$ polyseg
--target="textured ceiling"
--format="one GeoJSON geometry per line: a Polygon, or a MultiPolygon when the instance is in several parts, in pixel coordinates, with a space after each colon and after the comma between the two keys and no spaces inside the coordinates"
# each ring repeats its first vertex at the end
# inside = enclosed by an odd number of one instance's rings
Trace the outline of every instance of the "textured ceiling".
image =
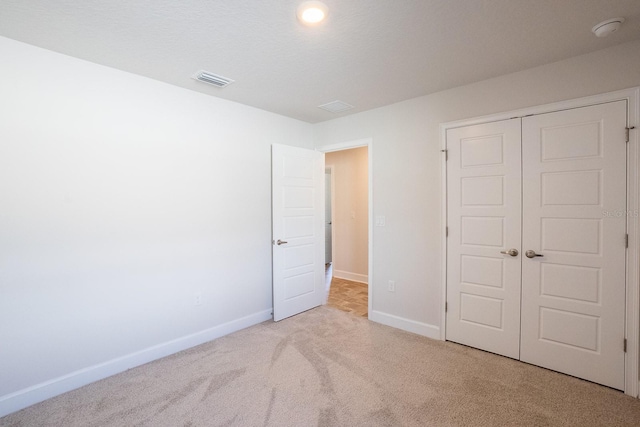
{"type": "Polygon", "coordinates": [[[0,0],[0,35],[83,59],[313,123],[548,63],[640,38],[640,0],[324,0],[330,10],[325,24],[315,28],[304,27],[295,20],[296,0],[0,0]],[[602,20],[619,16],[627,19],[621,30],[607,38],[597,39],[589,29],[602,20]],[[222,90],[190,79],[200,68],[234,79],[235,83],[222,90]],[[338,99],[357,107],[337,115],[321,110],[316,106],[338,99]]]}

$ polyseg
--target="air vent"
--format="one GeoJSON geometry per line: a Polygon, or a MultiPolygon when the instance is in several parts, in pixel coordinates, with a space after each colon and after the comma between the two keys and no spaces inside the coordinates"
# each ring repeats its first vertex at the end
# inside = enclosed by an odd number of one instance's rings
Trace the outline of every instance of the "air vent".
{"type": "Polygon", "coordinates": [[[333,113],[337,113],[345,111],[350,109],[355,108],[354,106],[349,104],[338,100],[330,102],[319,106],[317,107],[333,113]]]}
{"type": "Polygon", "coordinates": [[[221,88],[226,86],[229,84],[234,82],[234,80],[221,76],[202,70],[191,76],[196,80],[216,86],[221,88]]]}

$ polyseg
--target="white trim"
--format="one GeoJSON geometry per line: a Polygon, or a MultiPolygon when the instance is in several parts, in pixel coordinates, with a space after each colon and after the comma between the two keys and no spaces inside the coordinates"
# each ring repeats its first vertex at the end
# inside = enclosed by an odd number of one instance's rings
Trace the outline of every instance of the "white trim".
{"type": "Polygon", "coordinates": [[[327,167],[325,162],[325,168],[329,168],[331,175],[331,220],[332,224],[331,231],[331,262],[333,267],[335,253],[334,249],[335,247],[335,230],[333,226],[333,223],[336,216],[335,207],[335,176],[333,164],[327,167]]]}
{"type": "Polygon", "coordinates": [[[445,310],[447,298],[446,286],[447,280],[447,228],[448,224],[447,199],[447,167],[446,163],[447,159],[447,149],[446,132],[448,128],[443,124],[440,125],[441,153],[442,164],[441,171],[442,198],[441,217],[441,251],[442,256],[441,261],[441,293],[440,334],[439,339],[445,341],[446,339],[446,312],[445,310]]]}
{"type": "Polygon", "coordinates": [[[4,416],[50,398],[141,365],[210,341],[223,336],[268,320],[272,318],[272,309],[268,309],[192,334],[138,351],[121,357],[67,374],[62,376],[0,397],[0,417],[4,416]]]}
{"type": "Polygon", "coordinates": [[[542,114],[571,109],[611,102],[622,100],[634,100],[637,88],[630,88],[613,92],[547,104],[529,107],[522,109],[497,113],[489,115],[443,123],[440,126],[441,130],[472,125],[486,123],[531,115],[542,114]]]}
{"type": "MultiPolygon", "coordinates": [[[[441,149],[446,149],[446,133],[448,129],[503,120],[535,114],[541,114],[622,100],[628,101],[628,126],[636,126],[635,130],[630,132],[630,140],[628,144],[628,190],[627,199],[631,213],[640,212],[640,177],[639,173],[640,163],[639,134],[640,120],[640,88],[631,88],[618,91],[517,110],[450,122],[440,124],[441,149]]],[[[634,397],[638,397],[640,385],[638,376],[640,345],[640,219],[634,215],[628,215],[629,248],[627,254],[627,282],[625,330],[627,341],[627,352],[625,356],[625,393],[634,397]]],[[[441,223],[444,224],[441,234],[443,253],[441,280],[441,324],[440,339],[446,340],[446,315],[444,308],[446,301],[446,263],[447,251],[445,229],[447,222],[447,213],[446,162],[443,154],[442,161],[442,186],[443,202],[441,223]]]]}
{"type": "Polygon", "coordinates": [[[371,317],[373,309],[373,294],[372,290],[373,274],[373,184],[373,137],[366,138],[328,145],[316,147],[316,151],[327,153],[328,152],[338,151],[366,146],[368,149],[368,214],[369,218],[368,225],[368,273],[367,277],[368,289],[368,318],[372,321],[371,317]]]}
{"type": "Polygon", "coordinates": [[[337,278],[368,284],[368,276],[363,274],[354,273],[340,270],[333,270],[333,276],[337,278]]]}
{"type": "Polygon", "coordinates": [[[635,126],[635,130],[630,131],[628,147],[628,166],[627,171],[628,183],[627,187],[628,195],[628,212],[635,213],[627,217],[627,231],[629,235],[629,247],[627,251],[627,266],[626,323],[625,334],[627,341],[627,351],[625,359],[625,393],[637,398],[640,392],[638,381],[638,366],[640,350],[640,278],[639,274],[640,262],[640,226],[638,215],[640,211],[640,177],[639,173],[640,165],[639,131],[640,123],[640,87],[629,91],[627,96],[628,104],[628,127],[635,126]]]}
{"type": "Polygon", "coordinates": [[[376,322],[427,337],[433,339],[440,339],[440,328],[434,325],[423,323],[378,311],[374,311],[369,313],[369,319],[376,322]]]}
{"type": "MultiPolygon", "coordinates": [[[[331,228],[331,259],[330,263],[326,263],[326,257],[325,260],[325,281],[327,280],[326,273],[327,269],[326,265],[331,264],[328,268],[330,275],[328,282],[325,286],[325,293],[322,305],[327,305],[328,299],[330,292],[330,287],[333,275],[334,269],[334,248],[335,234],[333,226],[333,220],[335,217],[335,177],[333,165],[327,166],[325,160],[325,176],[328,169],[331,179],[330,185],[331,187],[330,192],[331,214],[332,227],[331,228]]],[[[326,253],[326,245],[325,247],[325,255],[326,253]]]]}
{"type": "Polygon", "coordinates": [[[314,148],[318,151],[326,153],[329,152],[340,151],[348,149],[357,148],[367,146],[370,150],[372,142],[372,137],[349,141],[328,145],[318,147],[314,148]]]}

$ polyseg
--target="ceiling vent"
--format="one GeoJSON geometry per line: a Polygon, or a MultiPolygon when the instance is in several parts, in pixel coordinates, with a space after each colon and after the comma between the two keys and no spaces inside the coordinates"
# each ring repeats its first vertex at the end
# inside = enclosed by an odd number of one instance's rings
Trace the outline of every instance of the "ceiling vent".
{"type": "Polygon", "coordinates": [[[234,82],[234,80],[202,70],[191,76],[196,80],[222,88],[229,84],[234,82]]]}
{"type": "Polygon", "coordinates": [[[355,108],[354,106],[349,104],[338,100],[330,102],[319,106],[317,107],[333,113],[337,113],[345,111],[350,109],[355,108]]]}

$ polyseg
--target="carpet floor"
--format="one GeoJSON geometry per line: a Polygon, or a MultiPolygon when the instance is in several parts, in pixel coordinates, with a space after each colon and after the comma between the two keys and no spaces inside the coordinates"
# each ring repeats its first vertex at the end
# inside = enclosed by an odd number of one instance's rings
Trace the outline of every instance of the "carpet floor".
{"type": "Polygon", "coordinates": [[[432,340],[384,326],[333,308],[323,306],[277,323],[269,321],[69,392],[0,419],[0,426],[185,426],[515,426],[519,425],[538,426],[564,425],[583,426],[640,426],[640,401],[608,388],[499,356],[451,343],[432,340]]]}

